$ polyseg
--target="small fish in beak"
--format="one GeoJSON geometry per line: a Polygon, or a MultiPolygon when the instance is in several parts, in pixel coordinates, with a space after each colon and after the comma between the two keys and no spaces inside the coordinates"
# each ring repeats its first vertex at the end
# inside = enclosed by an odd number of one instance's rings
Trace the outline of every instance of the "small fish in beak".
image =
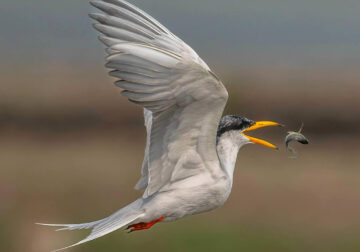
{"type": "Polygon", "coordinates": [[[304,124],[302,123],[301,127],[300,127],[299,131],[295,132],[293,131],[289,131],[288,134],[285,139],[285,143],[287,150],[293,154],[290,158],[296,158],[297,156],[297,151],[289,145],[290,142],[295,141],[296,141],[302,144],[308,144],[309,142],[307,138],[302,134],[301,133],[303,129],[304,124]]]}

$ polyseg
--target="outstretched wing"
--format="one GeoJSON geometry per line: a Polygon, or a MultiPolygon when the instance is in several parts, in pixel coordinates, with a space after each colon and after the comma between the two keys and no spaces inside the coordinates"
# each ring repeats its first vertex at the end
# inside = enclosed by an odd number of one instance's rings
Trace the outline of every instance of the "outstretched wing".
{"type": "Polygon", "coordinates": [[[140,189],[147,187],[143,197],[147,197],[173,183],[198,174],[207,173],[213,176],[217,173],[214,163],[218,164],[218,159],[216,151],[216,133],[219,122],[228,97],[227,91],[218,78],[213,74],[209,68],[192,49],[153,18],[136,7],[122,0],[104,0],[90,2],[105,14],[98,13],[89,15],[99,22],[93,26],[104,35],[99,38],[108,48],[107,67],[113,69],[109,75],[119,78],[115,84],[125,90],[121,93],[131,101],[143,107],[148,136],[141,178],[136,187],[140,189]]]}

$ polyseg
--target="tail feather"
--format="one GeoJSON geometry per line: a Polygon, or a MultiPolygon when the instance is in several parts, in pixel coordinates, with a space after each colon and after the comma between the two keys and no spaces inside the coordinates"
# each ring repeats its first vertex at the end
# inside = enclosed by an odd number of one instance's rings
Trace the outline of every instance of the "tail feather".
{"type": "Polygon", "coordinates": [[[104,219],[92,222],[87,223],[75,224],[54,224],[38,223],[35,224],[45,226],[60,227],[64,227],[56,230],[56,231],[69,230],[74,230],[89,229],[94,227],[98,224],[104,221],[105,221],[106,218],[104,219]]]}
{"type": "Polygon", "coordinates": [[[140,199],[123,208],[106,218],[96,221],[87,223],[75,224],[52,224],[36,223],[40,225],[48,226],[63,227],[55,231],[65,230],[86,229],[92,228],[91,233],[84,239],[72,245],[59,249],[52,251],[53,252],[59,251],[79,245],[95,239],[105,235],[127,225],[131,223],[137,219],[143,216],[143,212],[141,211],[142,199],[140,199]]]}

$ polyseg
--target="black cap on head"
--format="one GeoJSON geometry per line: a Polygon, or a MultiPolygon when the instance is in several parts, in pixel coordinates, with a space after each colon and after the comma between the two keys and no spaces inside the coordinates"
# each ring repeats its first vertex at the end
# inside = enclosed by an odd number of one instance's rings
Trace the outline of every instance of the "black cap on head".
{"type": "Polygon", "coordinates": [[[221,121],[220,121],[217,133],[217,137],[219,137],[223,134],[228,131],[235,130],[244,130],[255,124],[255,121],[248,119],[244,117],[233,115],[227,115],[223,117],[222,117],[221,121]]]}

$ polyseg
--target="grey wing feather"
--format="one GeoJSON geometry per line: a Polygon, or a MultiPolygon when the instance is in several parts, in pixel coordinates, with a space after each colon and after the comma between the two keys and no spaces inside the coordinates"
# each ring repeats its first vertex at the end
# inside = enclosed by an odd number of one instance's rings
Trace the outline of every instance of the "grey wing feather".
{"type": "Polygon", "coordinates": [[[147,129],[147,141],[142,169],[142,177],[135,187],[139,189],[147,188],[143,197],[147,197],[170,183],[179,179],[184,174],[180,170],[187,165],[185,161],[190,152],[194,153],[194,159],[205,160],[198,165],[197,173],[206,172],[212,172],[210,162],[218,162],[216,151],[216,130],[226,103],[228,95],[225,88],[199,56],[186,44],[149,15],[128,3],[121,0],[92,1],[91,4],[105,13],[89,15],[100,23],[93,26],[104,35],[99,38],[107,47],[108,56],[106,67],[113,69],[109,74],[119,79],[115,84],[125,90],[121,94],[133,102],[144,107],[145,124],[147,129]]]}
{"type": "MultiPolygon", "coordinates": [[[[95,7],[104,12],[104,14],[100,13],[93,13],[88,15],[100,23],[94,24],[94,28],[106,36],[100,36],[99,38],[103,43],[109,47],[120,42],[136,42],[153,45],[159,48],[162,48],[172,52],[181,54],[185,52],[191,59],[204,67],[204,68],[209,69],[205,62],[197,55],[195,51],[153,18],[138,8],[123,0],[105,0],[101,1],[91,1],[90,3],[95,7]]],[[[114,51],[108,49],[108,53],[112,54],[114,51]]]]}

